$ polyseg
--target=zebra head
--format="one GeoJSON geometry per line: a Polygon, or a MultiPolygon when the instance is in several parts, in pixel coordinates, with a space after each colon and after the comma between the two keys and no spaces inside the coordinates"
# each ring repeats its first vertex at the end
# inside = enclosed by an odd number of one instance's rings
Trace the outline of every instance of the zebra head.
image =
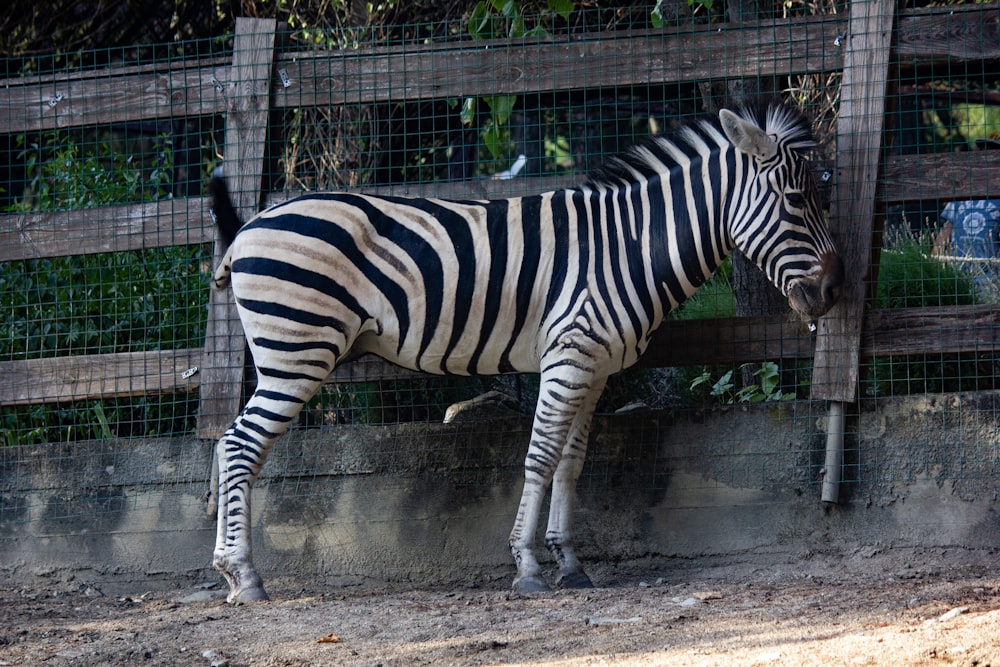
{"type": "Polygon", "coordinates": [[[736,150],[736,168],[741,191],[735,192],[730,207],[730,230],[735,246],[759,266],[787,299],[792,309],[807,321],[824,315],[839,300],[844,280],[844,267],[827,229],[818,193],[803,152],[816,145],[805,117],[783,105],[771,105],[763,122],[747,109],[737,113],[723,109],[720,113],[721,128],[736,150]]]}

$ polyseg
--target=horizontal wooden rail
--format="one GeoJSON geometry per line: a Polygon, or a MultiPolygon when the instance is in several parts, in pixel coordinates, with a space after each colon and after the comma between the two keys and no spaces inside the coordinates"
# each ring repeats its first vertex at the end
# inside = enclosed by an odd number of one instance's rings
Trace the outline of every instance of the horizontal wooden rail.
{"type": "Polygon", "coordinates": [[[896,41],[892,48],[893,60],[900,66],[919,66],[947,62],[956,63],[987,59],[1000,59],[1000,5],[995,3],[977,5],[973,4],[910,10],[901,13],[896,28],[896,41]]]}
{"type": "Polygon", "coordinates": [[[46,404],[90,399],[132,396],[190,391],[198,387],[197,371],[201,356],[201,349],[72,356],[21,361],[0,362],[0,405],[7,406],[46,404]]]}
{"type": "MultiPolygon", "coordinates": [[[[706,80],[724,74],[731,77],[830,71],[840,68],[841,56],[835,40],[847,24],[843,16],[819,16],[763,25],[747,24],[738,28],[724,25],[667,31],[624,32],[621,36],[597,33],[561,38],[453,42],[325,52],[282,53],[275,66],[285,71],[286,88],[277,75],[272,83],[275,106],[282,107],[527,93],[582,87],[706,80]]],[[[7,102],[0,120],[0,134],[223,113],[226,109],[230,72],[227,60],[216,58],[206,61],[189,61],[163,66],[109,68],[102,71],[0,80],[7,102]]],[[[992,4],[905,12],[899,22],[894,57],[903,66],[999,57],[1000,5],[992,4]]]]}
{"type": "MultiPolygon", "coordinates": [[[[663,367],[697,365],[731,365],[787,358],[811,358],[815,347],[815,334],[797,320],[780,316],[707,319],[665,323],[655,336],[640,364],[646,367],[663,367]]],[[[860,356],[866,358],[925,353],[992,352],[1000,348],[1000,303],[966,306],[888,309],[873,310],[867,314],[862,332],[860,356]]]]}
{"type": "Polygon", "coordinates": [[[760,76],[837,70],[842,62],[834,42],[844,23],[841,17],[822,16],[771,24],[715,25],[675,31],[630,31],[619,35],[605,32],[562,39],[555,37],[517,41],[463,42],[446,50],[413,48],[405,53],[366,51],[335,59],[321,53],[313,55],[293,54],[279,57],[277,66],[285,70],[291,85],[274,89],[274,106],[281,107],[346,104],[504,94],[521,94],[565,89],[700,81],[719,76],[721,71],[732,77],[760,76]]]}
{"type": "Polygon", "coordinates": [[[962,153],[946,153],[890,157],[885,160],[878,194],[887,201],[938,199],[946,200],[963,199],[996,198],[1000,193],[1000,151],[975,151],[962,153]]]}
{"type": "MultiPolygon", "coordinates": [[[[199,386],[202,349],[100,355],[0,362],[0,406],[39,404],[135,395],[192,391],[199,386]]],[[[798,321],[782,316],[671,321],[664,324],[639,362],[645,368],[709,365],[731,366],[768,360],[812,358],[816,336],[798,321]]],[[[868,314],[862,334],[861,357],[867,358],[909,354],[974,352],[994,353],[1000,350],[1000,303],[970,306],[876,310],[868,314]]],[[[430,375],[398,367],[375,357],[365,357],[339,367],[328,381],[334,383],[426,378],[430,375]]]]}
{"type": "Polygon", "coordinates": [[[0,261],[76,255],[206,243],[214,241],[215,234],[207,197],[192,197],[141,204],[113,206],[66,211],[0,215],[0,261]]]}
{"type": "MultiPolygon", "coordinates": [[[[114,251],[212,242],[215,238],[207,197],[192,197],[152,203],[104,207],[71,211],[0,215],[0,261],[85,254],[114,251]]],[[[879,190],[882,197],[889,202],[928,199],[971,199],[993,197],[1000,191],[1000,151],[979,151],[966,153],[948,153],[890,158],[886,160],[879,190]]],[[[577,185],[584,179],[584,175],[570,175],[519,178],[510,180],[480,180],[402,184],[361,189],[366,193],[400,196],[482,199],[513,196],[531,192],[541,192],[577,185]]],[[[282,202],[300,193],[272,193],[267,200],[268,206],[282,202]]]]}

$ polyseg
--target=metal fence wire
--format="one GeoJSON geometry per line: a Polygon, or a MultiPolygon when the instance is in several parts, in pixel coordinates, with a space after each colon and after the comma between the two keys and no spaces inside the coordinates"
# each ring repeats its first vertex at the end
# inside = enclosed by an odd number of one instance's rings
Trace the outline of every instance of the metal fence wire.
{"type": "MultiPolygon", "coordinates": [[[[895,475],[982,478],[997,472],[995,401],[997,300],[1000,295],[1000,60],[996,3],[896,10],[870,21],[891,27],[880,74],[847,53],[860,19],[844,5],[793,1],[751,23],[737,24],[709,1],[685,18],[662,17],[650,7],[506,15],[493,9],[455,22],[321,31],[262,31],[216,39],[7,60],[0,100],[0,396],[3,463],[9,470],[75,452],[80,476],[95,479],[92,505],[66,506],[66,517],[126,500],[113,472],[144,465],[110,441],[157,438],[185,447],[231,420],[254,379],[238,330],[215,325],[209,287],[215,234],[203,187],[220,163],[240,172],[232,185],[244,211],[285,200],[298,193],[332,190],[410,196],[473,198],[520,196],[579,183],[609,156],[697,116],[744,100],[777,97],[810,115],[819,144],[812,163],[833,219],[866,203],[868,218],[842,220],[838,237],[852,260],[866,266],[850,319],[831,352],[839,365],[822,376],[846,387],[841,371],[851,377],[844,481],[864,480],[881,461],[878,434],[851,432],[851,415],[904,395],[942,400],[928,432],[955,426],[923,460],[899,461],[895,475]],[[844,153],[844,123],[867,142],[866,152],[844,153]],[[865,180],[861,192],[836,185],[851,174],[865,180]]],[[[661,487],[690,446],[664,457],[657,444],[671,410],[726,409],[764,401],[809,424],[825,415],[813,386],[815,335],[800,329],[754,279],[729,263],[664,327],[694,347],[654,341],[647,364],[614,377],[598,409],[604,420],[621,413],[646,415],[630,449],[594,454],[582,483],[605,484],[612,479],[661,487]]],[[[499,452],[492,471],[463,467],[461,460],[492,435],[498,409],[524,438],[537,387],[536,377],[441,378],[398,372],[376,361],[362,360],[338,371],[298,419],[295,429],[369,428],[372,446],[362,468],[426,472],[447,470],[474,485],[491,474],[519,474],[523,450],[499,452]],[[497,398],[484,419],[455,422],[438,448],[415,463],[397,443],[401,435],[445,419],[449,407],[490,392],[497,398]]],[[[777,443],[764,451],[747,451],[736,427],[701,485],[765,486],[791,465],[804,487],[819,484],[823,442],[777,443]]],[[[284,494],[308,494],[317,452],[301,452],[265,473],[285,481],[284,494]]],[[[1,487],[0,522],[32,516],[17,490],[1,487]]],[[[204,469],[164,471],[156,483],[200,483],[204,469]]],[[[359,461],[345,458],[332,468],[349,472],[359,461]]]]}

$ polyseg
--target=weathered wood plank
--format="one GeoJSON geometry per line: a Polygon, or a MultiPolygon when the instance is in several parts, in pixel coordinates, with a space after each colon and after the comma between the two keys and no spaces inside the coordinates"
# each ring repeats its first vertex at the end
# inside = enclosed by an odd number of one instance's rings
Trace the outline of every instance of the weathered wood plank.
{"type": "Polygon", "coordinates": [[[6,97],[4,104],[5,114],[0,114],[0,133],[13,133],[71,127],[220,113],[224,108],[224,99],[221,93],[228,79],[228,63],[220,58],[207,61],[183,63],[181,67],[135,68],[110,68],[94,73],[62,75],[55,77],[4,80],[0,85],[6,97]]]}
{"type": "Polygon", "coordinates": [[[446,49],[411,47],[404,53],[374,49],[351,53],[332,60],[326,53],[310,56],[299,53],[283,56],[277,65],[286,71],[292,85],[274,90],[276,107],[327,105],[534,92],[573,88],[702,80],[723,75],[737,77],[835,70],[841,66],[840,53],[830,46],[844,24],[843,18],[821,16],[778,23],[745,25],[740,27],[713,25],[670,33],[659,31],[634,31],[622,34],[594,33],[564,41],[557,38],[509,41],[503,40],[458,43],[446,49]]]}
{"type": "MultiPolygon", "coordinates": [[[[139,352],[0,362],[0,406],[58,403],[63,401],[194,391],[202,380],[200,372],[184,378],[186,370],[198,368],[203,355],[200,349],[155,352],[139,352]]],[[[639,363],[644,369],[704,365],[727,366],[785,359],[807,359],[812,356],[816,338],[798,323],[781,316],[684,320],[664,324],[639,363]]],[[[875,310],[866,318],[861,337],[860,356],[864,358],[917,354],[972,352],[1000,353],[1000,303],[971,306],[875,310]]],[[[364,357],[336,369],[328,382],[366,382],[432,377],[391,364],[375,357],[364,357]]]]}
{"type": "MultiPolygon", "coordinates": [[[[725,365],[773,360],[811,357],[817,337],[798,323],[778,315],[749,318],[723,318],[670,322],[659,332],[640,363],[646,367],[665,367],[720,364],[725,365]]],[[[1000,304],[981,304],[972,306],[884,309],[871,310],[864,323],[860,349],[861,358],[916,354],[1000,351],[1000,304]]]]}
{"type": "Polygon", "coordinates": [[[872,311],[866,320],[861,341],[861,355],[866,358],[897,355],[918,354],[942,354],[964,352],[995,352],[1000,350],[1000,304],[983,304],[973,306],[884,309],[872,311]]]}
{"type": "Polygon", "coordinates": [[[896,156],[886,160],[880,180],[879,196],[890,202],[895,201],[931,199],[973,199],[995,197],[1000,193],[1000,151],[973,151],[962,153],[946,153],[910,156],[896,156]]]}
{"type": "MultiPolygon", "coordinates": [[[[289,89],[275,84],[275,105],[296,107],[314,104],[368,103],[389,100],[538,92],[555,88],[689,81],[723,76],[736,77],[811,71],[831,71],[841,68],[841,53],[830,46],[847,22],[840,16],[824,16],[736,29],[716,25],[671,33],[656,31],[626,33],[620,36],[598,33],[576,36],[570,41],[543,40],[456,42],[328,52],[284,54],[279,62],[293,82],[289,89]]],[[[8,133],[225,112],[230,71],[221,57],[206,61],[187,61],[166,66],[115,67],[99,71],[2,80],[6,113],[0,116],[0,132],[8,133]]],[[[1000,5],[992,4],[909,11],[900,21],[895,56],[900,65],[911,66],[954,59],[960,61],[999,57],[1000,5]]]]}
{"type": "Polygon", "coordinates": [[[772,360],[812,357],[815,347],[815,336],[802,324],[788,316],[760,316],[668,321],[655,334],[646,353],[640,360],[640,365],[648,368],[702,365],[735,365],[772,360]]]}
{"type": "Polygon", "coordinates": [[[898,18],[897,41],[893,49],[895,59],[899,66],[919,66],[939,62],[959,62],[988,59],[1000,59],[1000,5],[995,3],[976,5],[951,5],[932,9],[914,10],[898,18]]]}
{"type": "MultiPolygon", "coordinates": [[[[576,36],[570,42],[554,43],[555,38],[540,40],[457,42],[328,52],[286,53],[279,63],[293,83],[288,89],[274,82],[275,105],[296,107],[314,104],[370,103],[392,99],[417,99],[542,91],[576,86],[621,85],[628,83],[662,83],[718,76],[722,66],[750,75],[838,69],[840,55],[826,47],[844,20],[838,17],[814,17],[742,30],[728,30],[713,26],[668,35],[658,31],[612,35],[598,33],[576,36]]],[[[225,91],[230,87],[230,68],[219,58],[208,61],[190,61],[170,66],[114,67],[99,71],[1,81],[7,113],[0,116],[0,132],[9,133],[225,112],[225,91]]]]}
{"type": "MultiPolygon", "coordinates": [[[[145,394],[187,392],[197,389],[201,381],[201,373],[182,378],[185,371],[199,367],[203,354],[201,349],[66,357],[24,361],[0,362],[0,406],[29,405],[145,394]]],[[[783,359],[806,359],[812,356],[816,338],[798,323],[781,315],[749,318],[723,318],[669,322],[659,331],[639,366],[650,368],[702,365],[735,366],[740,364],[783,359]]],[[[976,352],[996,354],[1000,349],[1000,303],[971,306],[875,310],[865,319],[859,352],[862,358],[914,354],[976,352]]],[[[337,368],[328,381],[333,383],[425,378],[431,376],[395,366],[376,357],[366,356],[337,368]]]]}
{"type": "Polygon", "coordinates": [[[844,260],[846,275],[842,298],[830,313],[819,320],[812,389],[814,397],[843,402],[853,402],[856,398],[859,376],[859,348],[871,249],[874,212],[885,105],[885,97],[895,4],[892,0],[853,0],[844,63],[839,116],[835,180],[830,219],[831,232],[844,260]]]}
{"type": "MultiPolygon", "coordinates": [[[[214,228],[208,209],[208,198],[196,197],[152,203],[106,207],[83,210],[0,215],[0,261],[86,254],[123,250],[210,242],[214,240],[214,228]]],[[[954,199],[960,192],[961,198],[986,198],[1000,192],[1000,151],[981,151],[895,157],[885,163],[879,186],[879,195],[887,202],[926,199],[954,199]]],[[[362,189],[367,193],[383,195],[464,199],[498,198],[570,187],[582,182],[584,174],[543,177],[530,177],[504,181],[484,179],[468,181],[404,184],[362,189]]],[[[286,201],[298,193],[271,193],[265,202],[269,206],[286,201]]]]}
{"type": "Polygon", "coordinates": [[[76,255],[204,243],[214,240],[214,229],[206,198],[193,197],[149,203],[67,211],[0,215],[0,261],[76,255]]]}
{"type": "MultiPolygon", "coordinates": [[[[733,365],[779,359],[810,358],[818,338],[797,322],[779,315],[749,318],[724,318],[669,322],[656,335],[640,364],[645,367],[677,367],[695,365],[733,365]]],[[[864,359],[898,355],[973,352],[997,352],[1000,348],[1000,304],[983,304],[971,306],[885,309],[872,310],[866,318],[862,330],[859,352],[864,359]]]]}
{"type": "MultiPolygon", "coordinates": [[[[762,316],[756,317],[669,321],[657,333],[638,365],[645,368],[680,367],[706,365],[735,367],[745,363],[811,358],[815,350],[816,336],[800,323],[785,316],[762,316]]],[[[899,355],[972,352],[993,353],[1000,351],[1000,303],[969,306],[872,310],[864,323],[859,352],[863,359],[899,355]]],[[[340,366],[331,377],[329,382],[376,381],[430,376],[394,366],[375,357],[364,357],[354,362],[340,366]]]]}
{"type": "Polygon", "coordinates": [[[198,374],[184,379],[185,371],[199,366],[202,351],[198,349],[174,350],[49,358],[33,360],[0,362],[0,406],[48,404],[80,400],[184,392],[194,390],[198,385],[198,374]]]}
{"type": "MultiPolygon", "coordinates": [[[[237,212],[245,221],[257,213],[260,204],[262,175],[267,135],[276,21],[268,19],[237,19],[234,61],[228,93],[228,107],[225,136],[225,172],[237,212]]],[[[202,381],[197,429],[200,438],[218,439],[239,412],[242,396],[245,349],[244,336],[231,290],[212,290],[209,301],[209,315],[203,361],[202,381]]],[[[214,266],[218,265],[225,248],[217,240],[214,266]]]]}

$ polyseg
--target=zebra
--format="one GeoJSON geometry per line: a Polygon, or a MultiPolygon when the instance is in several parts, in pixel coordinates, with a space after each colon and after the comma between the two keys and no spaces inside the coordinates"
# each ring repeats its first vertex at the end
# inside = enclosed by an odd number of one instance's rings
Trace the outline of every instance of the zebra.
{"type": "Polygon", "coordinates": [[[551,486],[550,510],[544,542],[558,566],[557,587],[582,588],[592,585],[573,549],[571,516],[595,406],[609,375],[635,364],[668,314],[703,284],[735,248],[759,265],[804,322],[823,316],[839,298],[845,270],[828,232],[806,155],[815,144],[807,118],[786,105],[774,103],[759,109],[725,110],[648,141],[609,161],[580,186],[528,196],[491,200],[452,200],[343,193],[307,194],[263,211],[242,227],[221,174],[214,175],[209,186],[221,241],[229,246],[212,278],[215,289],[231,287],[257,372],[257,388],[216,446],[218,473],[218,534],[212,562],[230,584],[229,601],[238,603],[268,598],[251,556],[250,492],[271,447],[339,363],[370,353],[402,367],[432,374],[481,375],[524,372],[540,373],[539,395],[525,461],[523,491],[508,544],[516,566],[513,590],[531,592],[549,588],[533,551],[541,504],[551,486]]]}

